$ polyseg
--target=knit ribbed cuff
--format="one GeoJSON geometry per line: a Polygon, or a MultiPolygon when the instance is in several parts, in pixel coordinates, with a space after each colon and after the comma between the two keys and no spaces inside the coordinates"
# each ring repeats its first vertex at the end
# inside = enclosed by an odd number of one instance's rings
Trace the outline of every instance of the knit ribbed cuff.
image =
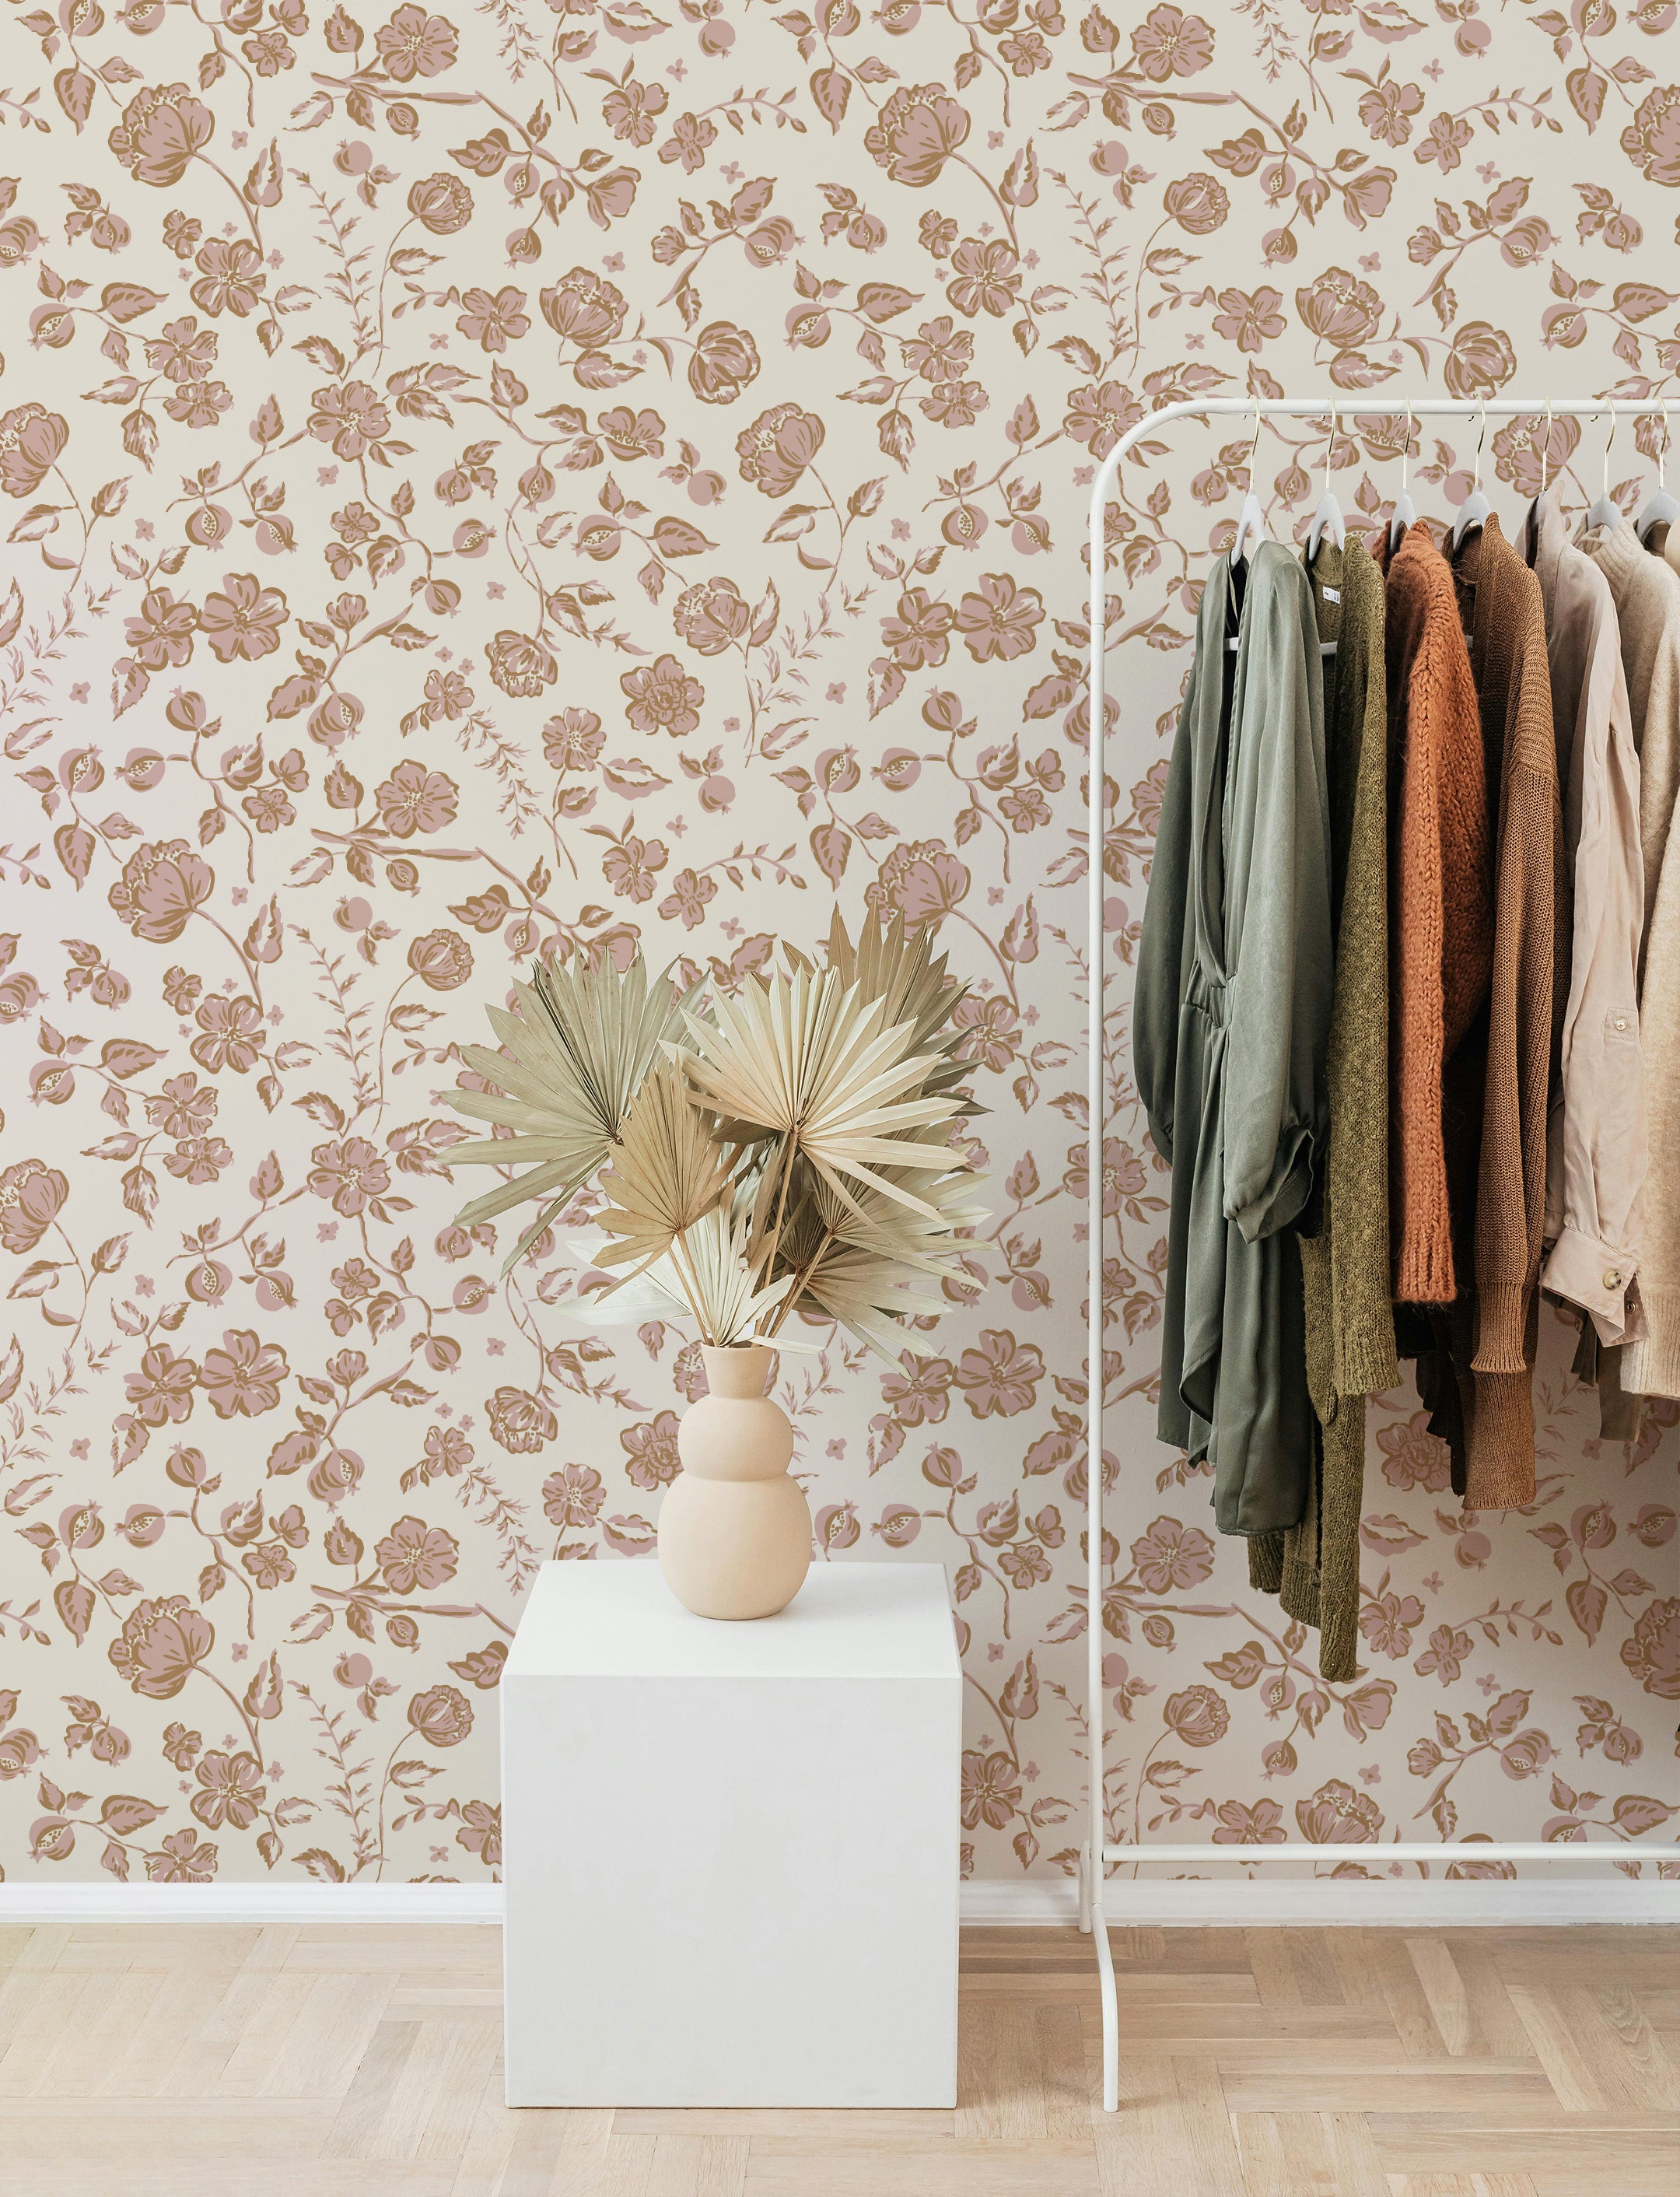
{"type": "Polygon", "coordinates": [[[1680,1288],[1654,1288],[1648,1280],[1641,1286],[1648,1332],[1643,1338],[1625,1347],[1621,1361],[1621,1381],[1624,1389],[1633,1395],[1680,1398],[1680,1288]]]}
{"type": "Polygon", "coordinates": [[[1402,1236],[1397,1262],[1394,1294],[1396,1301],[1419,1304],[1444,1304],[1451,1302],[1457,1295],[1451,1240],[1445,1226],[1437,1230],[1422,1230],[1402,1236]]]}
{"type": "Polygon", "coordinates": [[[1637,1265],[1636,1258],[1570,1223],[1563,1228],[1544,1267],[1541,1285],[1553,1295],[1589,1313],[1601,1342],[1611,1346],[1626,1339],[1625,1300],[1637,1265]]]}
{"type": "Polygon", "coordinates": [[[1518,1507],[1532,1503],[1535,1497],[1535,1446],[1531,1375],[1526,1371],[1521,1376],[1478,1375],[1474,1383],[1474,1408],[1470,1423],[1464,1509],[1478,1510],[1518,1507]]]}
{"type": "Polygon", "coordinates": [[[1400,1379],[1392,1313],[1387,1307],[1350,1322],[1336,1338],[1335,1378],[1338,1394],[1349,1396],[1377,1393],[1396,1385],[1400,1379]]]}
{"type": "Polygon", "coordinates": [[[1495,1283],[1482,1289],[1478,1295],[1478,1348],[1471,1366],[1476,1375],[1526,1375],[1529,1370],[1523,1348],[1530,1289],[1522,1284],[1495,1283]]]}

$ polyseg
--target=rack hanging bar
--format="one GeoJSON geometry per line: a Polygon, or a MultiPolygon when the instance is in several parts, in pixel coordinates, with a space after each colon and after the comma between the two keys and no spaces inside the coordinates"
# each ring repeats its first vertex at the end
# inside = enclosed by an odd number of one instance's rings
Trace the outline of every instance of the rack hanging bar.
{"type": "Polygon", "coordinates": [[[1554,1861],[1622,1861],[1654,1857],[1637,1843],[1614,1839],[1602,1841],[1489,1842],[1486,1841],[1366,1843],[1288,1841],[1269,1845],[1190,1843],[1104,1844],[1104,1863],[1197,1866],[1214,1862],[1241,1864],[1367,1860],[1371,1863],[1451,1864],[1490,1860],[1510,1864],[1554,1861]]]}
{"type": "MultiPolygon", "coordinates": [[[[1105,1112],[1104,953],[1104,783],[1106,603],[1105,513],[1123,461],[1134,445],[1176,419],[1328,418],[1351,410],[1344,393],[1270,399],[1234,397],[1199,397],[1163,405],[1128,430],[1099,465],[1091,496],[1088,540],[1091,637],[1088,696],[1087,848],[1087,935],[1090,966],[1087,1070],[1087,1337],[1086,1366],[1088,1820],[1080,1851],[1080,1922],[1095,1936],[1104,2009],[1104,2107],[1118,2109],[1116,1991],[1102,1898],[1104,1867],[1112,1862],[1172,1861],[1181,1866],[1214,1859],[1382,1858],[1503,1863],[1559,1858],[1599,1861],[1671,1858],[1677,1846],[1647,1840],[1536,1846],[1531,1843],[1444,1842],[1439,1846],[1233,1847],[1208,1846],[1115,1846],[1104,1837],[1103,1683],[1104,1156],[1105,1112]]],[[[1662,400],[1505,397],[1409,399],[1385,392],[1359,412],[1360,419],[1405,417],[1410,427],[1428,418],[1607,419],[1658,415],[1662,400]]]]}

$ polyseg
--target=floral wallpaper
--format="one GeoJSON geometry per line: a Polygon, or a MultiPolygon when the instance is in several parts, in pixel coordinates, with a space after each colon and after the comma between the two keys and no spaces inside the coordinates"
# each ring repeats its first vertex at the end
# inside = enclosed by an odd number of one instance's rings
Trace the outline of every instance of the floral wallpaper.
{"type": "MultiPolygon", "coordinates": [[[[1084,499],[1094,465],[1150,406],[1186,396],[1319,385],[1346,404],[1327,457],[1345,507],[1376,522],[1398,486],[1401,391],[1665,391],[1679,368],[1680,61],[1674,1],[1285,0],[1064,14],[1056,0],[441,1],[67,0],[9,15],[1,100],[0,686],[8,787],[0,832],[0,1857],[10,1877],[487,1879],[501,1860],[495,1687],[536,1565],[646,1556],[697,1354],[674,1329],[604,1331],[565,1226],[504,1284],[495,1232],[456,1224],[455,1053],[536,953],[671,959],[726,987],[866,903],[933,926],[962,977],[991,1190],[987,1291],[881,1367],[828,1336],[780,1376],[826,1557],[941,1561],[954,1584],[970,1686],[963,1822],[976,1874],[1068,1869],[1084,1783],[1082,1522],[1084,499]]],[[[1165,1195],[1130,1081],[1125,995],[1198,585],[1249,481],[1249,436],[1182,422],[1139,446],[1111,513],[1113,1106],[1108,1153],[1111,1581],[1104,1605],[1113,1829],[1125,1838],[1670,1837],[1680,1655],[1673,1405],[1630,1447],[1604,1444],[1552,1314],[1538,1383],[1540,1492],[1522,1514],[1464,1516],[1409,1391],[1373,1408],[1358,1680],[1320,1684],[1314,1643],[1248,1586],[1243,1549],[1211,1534],[1207,1484],[1152,1440],[1165,1195]]],[[[1597,431],[1527,420],[1488,438],[1486,480],[1508,516],[1536,489],[1544,438],[1572,501],[1598,492],[1597,431]]],[[[1300,532],[1318,495],[1327,437],[1310,421],[1266,429],[1253,465],[1276,530],[1300,532]]],[[[1425,434],[1412,472],[1422,507],[1446,513],[1468,490],[1475,438],[1425,434]]],[[[1611,453],[1622,501],[1642,497],[1659,433],[1645,425],[1611,453]]]]}

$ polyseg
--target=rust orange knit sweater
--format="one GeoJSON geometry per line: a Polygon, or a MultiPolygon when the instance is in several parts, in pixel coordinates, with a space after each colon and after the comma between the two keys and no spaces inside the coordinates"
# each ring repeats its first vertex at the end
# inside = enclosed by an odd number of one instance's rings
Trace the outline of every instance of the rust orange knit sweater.
{"type": "Polygon", "coordinates": [[[1492,864],[1486,762],[1478,704],[1450,567],[1424,525],[1417,524],[1390,554],[1384,536],[1377,551],[1387,574],[1385,628],[1390,746],[1395,773],[1390,797],[1391,1086],[1391,1210],[1394,1296],[1398,1301],[1442,1306],[1470,1285],[1471,1276],[1457,1271],[1448,1152],[1443,1129],[1443,1074],[1487,996],[1493,954],[1492,864]]]}

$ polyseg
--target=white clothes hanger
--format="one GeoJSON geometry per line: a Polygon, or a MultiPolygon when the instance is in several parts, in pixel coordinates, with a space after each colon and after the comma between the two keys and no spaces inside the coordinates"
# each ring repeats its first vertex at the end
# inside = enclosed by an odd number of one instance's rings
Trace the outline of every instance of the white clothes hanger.
{"type": "Polygon", "coordinates": [[[1486,430],[1486,399],[1482,403],[1480,432],[1476,452],[1472,491],[1461,506],[1451,533],[1451,548],[1456,552],[1471,530],[1482,528],[1492,515],[1492,505],[1481,488],[1482,455],[1486,430]]]}
{"type": "Polygon", "coordinates": [[[1254,469],[1263,417],[1257,401],[1255,410],[1255,427],[1248,459],[1249,486],[1240,511],[1231,558],[1231,565],[1235,566],[1249,554],[1250,536],[1256,545],[1267,538],[1263,509],[1254,488],[1254,469]]]}
{"type": "Polygon", "coordinates": [[[1330,464],[1339,419],[1336,410],[1331,410],[1324,455],[1324,489],[1310,527],[1306,550],[1307,565],[1311,566],[1326,535],[1338,550],[1345,547],[1346,526],[1340,504],[1330,485],[1330,464]]]}
{"type": "Polygon", "coordinates": [[[1657,458],[1658,489],[1640,512],[1635,524],[1637,535],[1643,545],[1656,525],[1666,522],[1671,528],[1680,519],[1680,502],[1666,490],[1666,467],[1669,444],[1668,398],[1662,399],[1663,438],[1657,458]]]}
{"type": "Polygon", "coordinates": [[[1414,414],[1408,403],[1406,435],[1401,455],[1401,490],[1396,501],[1388,531],[1388,545],[1391,552],[1398,547],[1407,529],[1416,522],[1417,514],[1409,490],[1409,467],[1410,446],[1414,427],[1414,414]]]}
{"type": "Polygon", "coordinates": [[[1619,523],[1623,516],[1619,505],[1610,494],[1609,476],[1611,454],[1616,434],[1618,416],[1613,409],[1604,451],[1601,494],[1590,508],[1585,523],[1586,529],[1613,528],[1619,523]]]}

